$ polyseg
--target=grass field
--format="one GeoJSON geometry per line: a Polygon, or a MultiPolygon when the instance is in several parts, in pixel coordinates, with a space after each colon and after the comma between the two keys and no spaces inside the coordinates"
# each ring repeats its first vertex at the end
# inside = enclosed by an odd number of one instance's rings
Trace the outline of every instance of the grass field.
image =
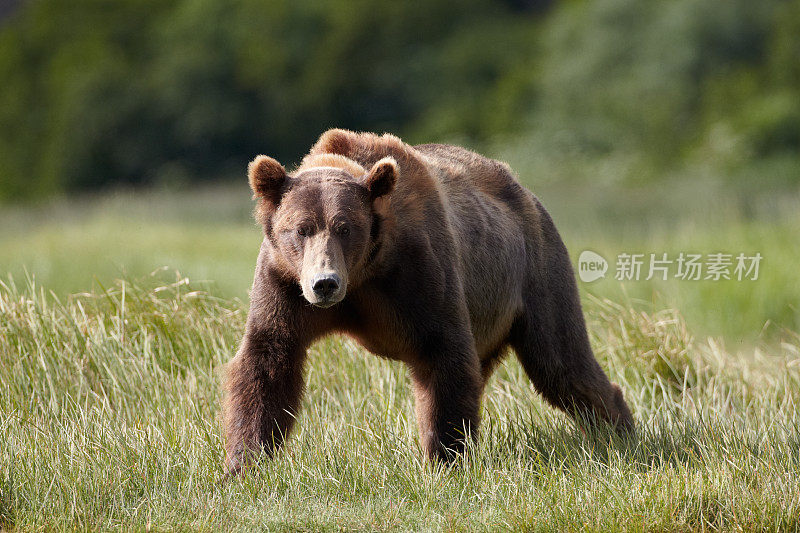
{"type": "Polygon", "coordinates": [[[206,530],[258,528],[304,530],[335,529],[464,530],[800,530],[800,341],[786,342],[772,353],[729,354],[716,342],[694,341],[676,311],[642,313],[607,301],[593,300],[587,304],[595,348],[606,369],[623,387],[639,425],[637,437],[622,443],[600,432],[584,435],[541,401],[513,358],[496,374],[488,387],[479,442],[456,467],[432,467],[423,461],[415,434],[412,402],[403,367],[365,354],[350,341],[334,338],[316,345],[310,358],[306,395],[298,430],[282,453],[239,481],[222,484],[218,372],[235,348],[245,315],[242,304],[196,291],[183,280],[164,273],[141,286],[127,281],[100,292],[54,301],[37,288],[0,287],[0,466],[0,524],[23,531],[46,529],[206,530]]]}
{"type": "Polygon", "coordinates": [[[432,466],[423,461],[416,435],[412,401],[404,367],[366,354],[348,339],[331,338],[314,346],[309,362],[306,394],[297,429],[285,450],[239,482],[222,484],[219,371],[236,349],[246,312],[246,295],[261,234],[249,218],[248,192],[242,187],[179,193],[123,194],[0,211],[0,273],[10,273],[0,288],[0,527],[22,531],[63,529],[192,530],[244,529],[503,530],[800,530],[800,351],[797,268],[800,201],[789,195],[744,214],[734,200],[695,188],[667,201],[659,190],[609,194],[552,188],[537,192],[552,211],[574,258],[585,247],[610,258],[619,252],[760,251],[766,259],[756,282],[599,282],[581,287],[595,351],[612,378],[621,384],[639,425],[637,437],[623,443],[601,432],[583,435],[564,416],[543,404],[513,357],[492,378],[485,397],[480,441],[455,468],[432,466]]]}

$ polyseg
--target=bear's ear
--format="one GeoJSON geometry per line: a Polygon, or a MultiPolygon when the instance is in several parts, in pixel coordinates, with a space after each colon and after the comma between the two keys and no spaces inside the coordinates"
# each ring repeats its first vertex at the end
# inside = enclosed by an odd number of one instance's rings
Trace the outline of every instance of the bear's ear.
{"type": "Polygon", "coordinates": [[[264,155],[258,155],[248,166],[248,177],[250,186],[255,196],[266,200],[274,205],[279,203],[282,187],[287,178],[286,172],[284,168],[279,162],[272,158],[264,155]]]}
{"type": "Polygon", "coordinates": [[[385,157],[374,164],[364,180],[363,183],[369,192],[370,198],[373,200],[386,195],[391,192],[396,182],[398,175],[398,167],[396,161],[391,157],[385,157]]]}

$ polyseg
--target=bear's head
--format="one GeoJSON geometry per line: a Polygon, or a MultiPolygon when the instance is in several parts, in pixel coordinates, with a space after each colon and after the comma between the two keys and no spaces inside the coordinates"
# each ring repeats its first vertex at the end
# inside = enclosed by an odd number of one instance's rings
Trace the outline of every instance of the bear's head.
{"type": "Polygon", "coordinates": [[[380,212],[385,209],[398,175],[398,164],[390,157],[379,160],[367,171],[357,163],[343,156],[327,155],[306,162],[290,176],[277,160],[261,155],[251,162],[248,171],[250,185],[258,202],[257,215],[272,246],[272,265],[299,284],[306,300],[315,306],[329,307],[343,300],[350,283],[357,282],[377,244],[380,212]]]}

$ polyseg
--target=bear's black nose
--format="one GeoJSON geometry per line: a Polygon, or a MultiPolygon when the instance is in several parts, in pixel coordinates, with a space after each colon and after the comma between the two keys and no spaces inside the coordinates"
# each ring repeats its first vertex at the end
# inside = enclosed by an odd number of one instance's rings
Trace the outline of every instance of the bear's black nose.
{"type": "Polygon", "coordinates": [[[330,274],[317,274],[312,280],[312,288],[316,295],[322,298],[328,298],[340,287],[340,277],[334,273],[330,274]]]}

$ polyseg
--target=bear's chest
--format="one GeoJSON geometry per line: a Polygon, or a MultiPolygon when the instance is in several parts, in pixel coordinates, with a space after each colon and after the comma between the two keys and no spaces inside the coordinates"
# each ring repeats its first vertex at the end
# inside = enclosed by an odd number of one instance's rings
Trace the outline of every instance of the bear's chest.
{"type": "Polygon", "coordinates": [[[395,304],[390,304],[387,298],[380,294],[373,293],[356,295],[347,298],[340,310],[340,330],[353,338],[369,351],[379,356],[394,360],[408,361],[415,352],[414,340],[416,336],[408,321],[402,314],[395,304]]]}

